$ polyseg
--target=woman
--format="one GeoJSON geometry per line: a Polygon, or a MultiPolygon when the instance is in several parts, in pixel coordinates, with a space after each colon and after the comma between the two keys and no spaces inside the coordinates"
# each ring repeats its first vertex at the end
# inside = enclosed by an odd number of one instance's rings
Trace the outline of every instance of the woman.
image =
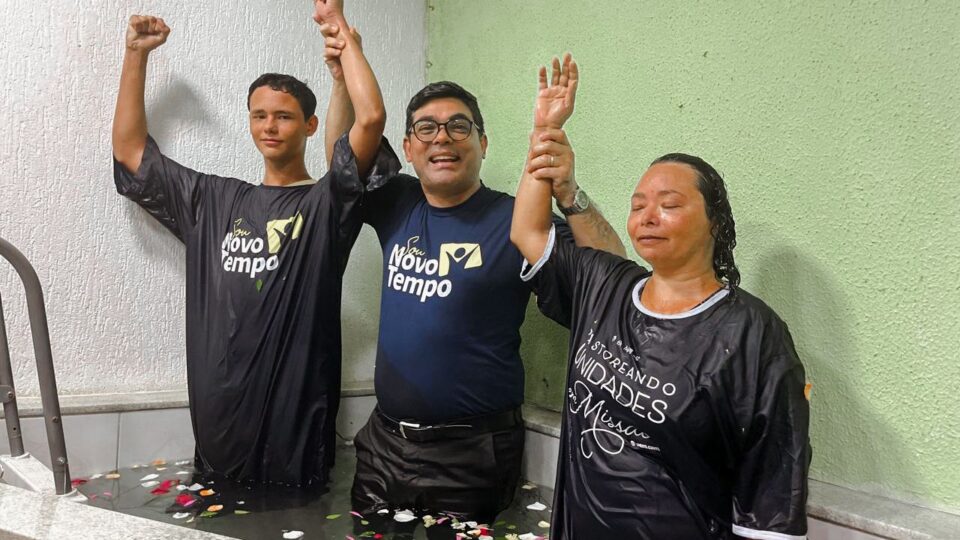
{"type": "Polygon", "coordinates": [[[739,288],[739,273],[734,262],[735,227],[723,180],[706,161],[684,154],[669,154],[654,161],[633,192],[627,230],[637,254],[651,265],[652,272],[620,257],[555,241],[550,219],[551,180],[572,178],[573,154],[560,127],[572,112],[577,80],[577,66],[565,57],[562,67],[555,60],[551,85],[542,68],[527,168],[519,186],[510,237],[529,263],[523,278],[532,281],[542,311],[571,328],[570,355],[551,539],[708,539],[745,538],[786,540],[806,537],[805,508],[810,451],[808,441],[808,403],[804,396],[805,376],[785,323],[765,303],[739,288]]]}

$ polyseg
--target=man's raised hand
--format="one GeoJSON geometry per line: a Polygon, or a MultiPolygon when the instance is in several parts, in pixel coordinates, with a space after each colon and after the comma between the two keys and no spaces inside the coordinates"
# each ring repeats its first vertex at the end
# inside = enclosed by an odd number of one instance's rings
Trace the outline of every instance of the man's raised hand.
{"type": "Polygon", "coordinates": [[[573,112],[579,76],[577,64],[572,59],[571,54],[565,53],[562,63],[556,56],[552,62],[552,77],[548,83],[546,66],[539,69],[539,89],[535,103],[534,128],[562,128],[565,122],[573,112]]]}
{"type": "Polygon", "coordinates": [[[130,17],[126,35],[126,48],[133,51],[148,52],[162,45],[166,41],[171,30],[165,23],[161,17],[134,15],[130,17]]]}

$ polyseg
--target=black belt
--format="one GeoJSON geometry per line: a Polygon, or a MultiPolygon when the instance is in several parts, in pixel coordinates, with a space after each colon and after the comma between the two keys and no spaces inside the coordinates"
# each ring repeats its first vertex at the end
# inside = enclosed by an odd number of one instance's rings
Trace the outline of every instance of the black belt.
{"type": "Polygon", "coordinates": [[[447,439],[462,438],[474,435],[506,430],[522,424],[522,414],[520,408],[490,414],[459,419],[429,425],[405,420],[398,420],[384,413],[378,407],[374,410],[388,431],[409,440],[419,442],[447,439]]]}

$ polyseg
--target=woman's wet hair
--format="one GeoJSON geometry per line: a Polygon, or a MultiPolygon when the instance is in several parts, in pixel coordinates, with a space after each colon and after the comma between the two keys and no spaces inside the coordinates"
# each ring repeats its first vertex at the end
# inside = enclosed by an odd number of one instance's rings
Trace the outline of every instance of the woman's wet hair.
{"type": "Polygon", "coordinates": [[[740,273],[735,263],[733,251],[736,245],[736,237],[735,224],[724,181],[715,168],[699,157],[681,153],[671,153],[660,157],[653,161],[651,165],[670,162],[688,165],[697,173],[697,186],[705,201],[706,212],[711,224],[711,234],[714,239],[713,269],[717,278],[733,287],[738,286],[740,282],[740,273]]]}

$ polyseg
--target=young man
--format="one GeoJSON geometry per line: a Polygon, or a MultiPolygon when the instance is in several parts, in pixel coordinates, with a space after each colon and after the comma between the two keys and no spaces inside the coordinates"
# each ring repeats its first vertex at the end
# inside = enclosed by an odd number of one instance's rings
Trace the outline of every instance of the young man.
{"type": "MultiPolygon", "coordinates": [[[[388,506],[446,513],[488,523],[512,501],[520,473],[525,434],[520,410],[524,391],[524,373],[519,351],[521,326],[531,291],[519,276],[523,258],[509,240],[513,197],[484,186],[479,175],[488,142],[476,97],[452,82],[437,82],[424,87],[407,106],[404,152],[418,177],[399,175],[382,186],[371,184],[362,201],[363,220],[374,227],[382,244],[384,262],[382,301],[375,379],[378,407],[356,437],[357,469],[352,492],[354,509],[366,514],[388,506]]],[[[557,179],[555,195],[578,244],[624,253],[621,241],[571,177],[557,179]]],[[[348,95],[333,89],[326,130],[343,129],[351,122],[348,95]]],[[[321,27],[327,38],[326,56],[334,68],[341,40],[328,35],[335,29],[321,27]]]]}
{"type": "MultiPolygon", "coordinates": [[[[328,172],[320,181],[311,179],[304,162],[305,143],[317,131],[316,97],[303,83],[287,75],[265,74],[251,85],[248,96],[250,134],[263,157],[265,171],[261,185],[195,172],[164,156],[147,132],[144,97],[148,53],[165,42],[170,30],[161,18],[134,15],[130,21],[113,131],[114,175],[118,192],[139,204],[186,244],[186,354],[191,414],[196,444],[196,466],[200,471],[222,473],[232,478],[301,485],[326,483],[334,459],[335,423],[340,394],[340,307],[342,272],[360,226],[357,204],[362,188],[361,177],[394,173],[400,164],[387,144],[380,145],[386,116],[377,82],[353,36],[344,33],[342,63],[346,91],[359,108],[355,124],[337,141],[328,172]]],[[[316,1],[314,19],[347,27],[339,0],[316,1]]]]}

